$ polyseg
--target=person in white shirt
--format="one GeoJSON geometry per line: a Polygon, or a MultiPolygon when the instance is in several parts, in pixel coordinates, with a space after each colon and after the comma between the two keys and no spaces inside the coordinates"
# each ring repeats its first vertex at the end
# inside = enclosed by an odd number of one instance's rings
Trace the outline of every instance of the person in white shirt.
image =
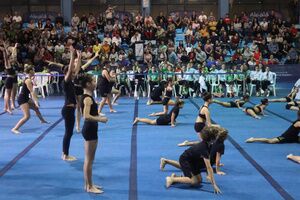
{"type": "Polygon", "coordinates": [[[15,14],[12,19],[14,21],[17,23],[21,23],[22,21],[22,17],[17,13],[19,12],[15,12],[15,14]]]}
{"type": "Polygon", "coordinates": [[[262,74],[259,68],[259,66],[256,66],[255,69],[255,71],[251,71],[250,74],[251,83],[256,85],[256,96],[259,96],[260,95],[261,81],[261,76],[262,74]]]}
{"type": "Polygon", "coordinates": [[[71,24],[73,28],[78,28],[80,22],[80,18],[78,17],[76,13],[75,13],[71,20],[71,24]]]}
{"type": "Polygon", "coordinates": [[[207,15],[205,15],[204,11],[201,11],[201,13],[198,18],[201,24],[202,23],[204,22],[207,21],[207,15]]]}
{"type": "Polygon", "coordinates": [[[269,85],[273,84],[274,80],[274,73],[270,71],[270,69],[267,65],[265,72],[262,72],[261,75],[261,86],[265,96],[269,96],[270,90],[269,92],[268,86],[269,88],[269,85]]]}
{"type": "Polygon", "coordinates": [[[224,88],[226,88],[226,74],[227,72],[225,64],[222,64],[221,67],[221,69],[216,72],[220,74],[218,76],[221,87],[222,85],[222,90],[224,93],[224,88]]]}
{"type": "Polygon", "coordinates": [[[295,98],[295,100],[299,100],[300,102],[300,77],[295,84],[294,87],[294,88],[297,92],[295,98]]]}
{"type": "Polygon", "coordinates": [[[134,44],[136,42],[141,41],[141,34],[138,32],[136,32],[131,38],[131,44],[134,44]]]}
{"type": "Polygon", "coordinates": [[[117,47],[118,46],[120,45],[122,41],[120,36],[118,34],[112,38],[112,43],[115,43],[117,47]]]}
{"type": "Polygon", "coordinates": [[[103,39],[103,45],[106,41],[110,46],[112,41],[112,40],[109,35],[110,34],[106,34],[106,35],[103,39]]]}

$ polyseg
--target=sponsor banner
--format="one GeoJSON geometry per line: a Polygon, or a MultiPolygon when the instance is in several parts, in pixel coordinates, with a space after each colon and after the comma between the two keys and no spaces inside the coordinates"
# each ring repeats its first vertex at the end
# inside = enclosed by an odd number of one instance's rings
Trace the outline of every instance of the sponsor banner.
{"type": "Polygon", "coordinates": [[[270,71],[275,72],[277,76],[277,82],[293,82],[293,83],[297,81],[300,77],[300,64],[291,64],[289,65],[270,65],[270,71]]]}

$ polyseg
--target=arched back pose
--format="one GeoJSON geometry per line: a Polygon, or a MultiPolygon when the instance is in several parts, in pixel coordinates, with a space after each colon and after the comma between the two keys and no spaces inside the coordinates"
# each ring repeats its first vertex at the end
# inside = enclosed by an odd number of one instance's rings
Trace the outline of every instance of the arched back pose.
{"type": "Polygon", "coordinates": [[[214,103],[221,105],[224,107],[233,108],[237,108],[242,109],[240,108],[244,106],[243,105],[249,101],[249,95],[245,95],[240,99],[236,99],[235,101],[223,102],[214,99],[213,102],[214,103]]]}
{"type": "Polygon", "coordinates": [[[110,77],[109,72],[109,63],[110,62],[106,61],[102,71],[102,74],[99,79],[98,88],[100,94],[102,98],[98,110],[99,115],[103,116],[105,115],[101,113],[104,106],[107,101],[110,111],[111,112],[116,112],[113,108],[111,102],[110,96],[109,94],[111,89],[110,86],[110,82],[114,81],[114,77],[110,77]]]}
{"type": "Polygon", "coordinates": [[[210,161],[210,152],[211,144],[215,141],[217,137],[220,132],[228,132],[225,129],[216,127],[207,127],[203,129],[201,136],[203,140],[199,143],[189,148],[182,153],[180,157],[178,162],[170,160],[166,161],[171,165],[181,169],[184,175],[183,177],[178,177],[174,175],[166,177],[166,187],[169,188],[172,184],[176,183],[180,183],[189,184],[195,186],[201,183],[202,181],[201,173],[201,169],[207,169],[208,176],[208,180],[210,181],[214,188],[214,193],[221,193],[221,192],[216,183],[214,178],[213,171],[210,161]]]}
{"type": "Polygon", "coordinates": [[[296,143],[300,142],[299,134],[300,130],[300,111],[298,111],[297,114],[297,120],[292,123],[292,124],[281,136],[273,138],[256,138],[252,137],[246,140],[246,142],[250,143],[255,142],[260,142],[272,144],[279,143],[296,143]]]}
{"type": "Polygon", "coordinates": [[[33,67],[29,67],[25,69],[25,73],[27,74],[27,78],[24,80],[21,92],[20,93],[18,99],[18,104],[20,105],[21,109],[23,112],[23,116],[11,131],[16,134],[20,134],[19,128],[26,122],[30,119],[30,109],[34,110],[36,114],[40,120],[41,123],[48,123],[43,117],[40,112],[39,109],[39,105],[38,100],[35,93],[33,89],[32,80],[31,80],[34,76],[34,72],[35,74],[33,67]],[[29,96],[30,94],[31,98],[29,96]]]}
{"type": "Polygon", "coordinates": [[[92,177],[92,167],[98,142],[98,122],[106,123],[109,120],[105,117],[98,116],[97,104],[93,98],[93,92],[96,88],[96,81],[89,75],[84,75],[81,79],[81,84],[84,91],[82,98],[82,104],[81,102],[82,108],[83,118],[85,119],[84,124],[82,130],[82,134],[85,140],[85,156],[83,172],[84,172],[85,187],[85,191],[98,194],[103,193],[102,187],[93,184],[92,177]]]}
{"type": "MultiPolygon", "coordinates": [[[[221,162],[221,158],[225,151],[225,147],[224,142],[226,140],[228,133],[227,131],[220,131],[218,135],[217,140],[213,143],[211,148],[210,149],[210,160],[211,166],[216,165],[216,173],[219,175],[225,175],[225,173],[220,170],[220,167],[224,165],[221,162]]],[[[180,165],[177,161],[165,159],[166,158],[161,158],[160,167],[161,170],[164,170],[165,165],[169,164],[180,169],[180,165]]],[[[214,127],[215,129],[222,130],[222,128],[218,127],[214,127]]],[[[207,126],[206,128],[203,129],[207,129],[207,126]]],[[[196,143],[199,144],[200,142],[196,143]]]]}
{"type": "Polygon", "coordinates": [[[166,115],[168,112],[168,105],[170,104],[168,104],[171,98],[172,98],[172,94],[173,88],[172,80],[169,80],[166,87],[165,88],[163,100],[162,99],[163,110],[162,112],[158,112],[150,114],[149,116],[159,116],[166,115]]]}
{"type": "MultiPolygon", "coordinates": [[[[208,93],[204,93],[203,96],[204,103],[199,110],[199,113],[196,119],[196,121],[194,125],[194,129],[201,141],[201,133],[202,129],[206,126],[218,126],[220,125],[213,124],[211,123],[210,112],[208,108],[209,106],[212,102],[212,96],[211,94],[207,92],[208,93]]],[[[177,145],[179,146],[191,146],[199,143],[199,141],[189,141],[187,140],[179,144],[177,145]]]]}
{"type": "Polygon", "coordinates": [[[173,127],[176,126],[175,121],[176,123],[176,119],[179,114],[179,110],[183,107],[184,103],[183,101],[179,100],[177,100],[174,107],[172,109],[167,115],[163,115],[154,120],[146,118],[138,118],[138,117],[134,120],[133,125],[134,125],[139,122],[148,123],[146,124],[155,125],[169,125],[171,122],[171,126],[173,127]]]}
{"type": "Polygon", "coordinates": [[[261,119],[261,117],[257,115],[263,115],[264,117],[265,113],[264,115],[264,110],[268,105],[268,99],[262,99],[261,102],[261,104],[256,105],[253,107],[248,107],[242,111],[246,112],[245,113],[257,119],[261,119]]]}

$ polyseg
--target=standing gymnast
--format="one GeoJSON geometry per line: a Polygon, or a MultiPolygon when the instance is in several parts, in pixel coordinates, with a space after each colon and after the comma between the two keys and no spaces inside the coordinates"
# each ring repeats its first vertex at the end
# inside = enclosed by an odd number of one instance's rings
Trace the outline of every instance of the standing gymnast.
{"type": "Polygon", "coordinates": [[[167,125],[171,124],[172,127],[174,127],[176,126],[175,121],[176,123],[176,119],[179,114],[179,111],[182,107],[183,109],[184,102],[180,100],[177,100],[174,107],[172,109],[167,115],[163,115],[154,120],[146,118],[138,118],[138,117],[134,119],[133,125],[134,125],[139,122],[141,122],[152,125],[167,125]]]}
{"type": "Polygon", "coordinates": [[[300,142],[299,134],[300,130],[300,111],[298,111],[297,114],[297,120],[292,123],[292,124],[281,136],[273,138],[256,138],[252,137],[246,140],[247,143],[258,142],[273,144],[278,143],[296,143],[300,142]]]}
{"type": "Polygon", "coordinates": [[[210,161],[210,150],[212,142],[214,142],[220,132],[227,132],[227,130],[222,128],[212,127],[207,127],[203,129],[201,136],[203,141],[185,150],[183,154],[182,153],[179,159],[179,162],[168,160],[171,165],[177,168],[181,169],[184,175],[183,177],[178,177],[174,175],[166,177],[166,187],[169,188],[172,184],[177,183],[181,183],[188,184],[192,186],[199,185],[202,181],[201,173],[201,169],[207,169],[208,179],[214,187],[214,192],[218,194],[218,193],[222,193],[221,192],[215,181],[212,167],[210,161]]]}
{"type": "Polygon", "coordinates": [[[114,81],[114,77],[110,77],[109,72],[109,62],[107,61],[105,61],[104,66],[102,72],[102,74],[99,79],[98,88],[100,94],[102,98],[102,99],[99,105],[98,111],[99,115],[104,116],[104,115],[105,114],[101,113],[104,106],[107,101],[108,107],[109,105],[110,112],[116,112],[113,108],[111,103],[110,94],[109,96],[110,90],[110,82],[112,82],[114,81]]]}
{"type": "Polygon", "coordinates": [[[253,107],[247,107],[246,109],[242,110],[247,114],[257,119],[261,119],[261,117],[257,115],[261,115],[265,116],[264,111],[264,110],[268,105],[268,99],[262,99],[261,102],[261,104],[256,105],[253,107]]]}
{"type": "Polygon", "coordinates": [[[83,118],[85,119],[84,124],[82,130],[82,134],[85,140],[85,156],[83,172],[84,172],[85,185],[85,189],[87,192],[99,194],[104,192],[101,187],[93,184],[92,177],[92,167],[98,142],[98,122],[106,123],[109,120],[105,117],[98,116],[97,104],[93,98],[93,92],[96,88],[96,81],[89,75],[84,75],[81,79],[81,84],[84,91],[82,99],[82,104],[81,102],[82,108],[83,118]]]}
{"type": "MultiPolygon", "coordinates": [[[[206,92],[205,94],[204,92],[202,99],[203,97],[204,103],[199,110],[199,113],[196,119],[196,121],[194,125],[194,129],[198,135],[198,136],[201,140],[201,133],[202,129],[206,126],[216,126],[218,127],[220,125],[213,124],[211,123],[210,112],[208,108],[209,106],[212,102],[212,96],[210,93],[206,92]]],[[[191,146],[199,143],[199,141],[189,141],[187,140],[179,144],[177,145],[179,146],[191,146]]]]}
{"type": "MultiPolygon", "coordinates": [[[[61,112],[65,122],[65,131],[63,141],[63,146],[62,159],[66,161],[73,161],[77,159],[73,156],[69,156],[69,150],[71,138],[73,134],[73,131],[75,123],[75,111],[77,103],[76,99],[75,88],[73,81],[76,75],[77,75],[74,68],[75,53],[75,49],[71,46],[70,47],[70,51],[71,55],[70,62],[68,68],[64,68],[65,75],[63,84],[63,88],[65,95],[65,102],[61,112]]],[[[79,50],[77,53],[80,54],[79,50]]]]}
{"type": "Polygon", "coordinates": [[[85,69],[99,56],[99,52],[96,52],[94,56],[90,59],[83,65],[81,65],[81,56],[82,56],[81,52],[80,47],[77,47],[77,57],[74,61],[75,69],[75,73],[76,75],[73,82],[74,82],[75,95],[77,104],[76,105],[76,130],[79,134],[80,132],[80,128],[81,110],[81,100],[83,93],[83,89],[81,86],[80,81],[81,83],[81,78],[84,74],[85,69]]]}
{"type": "MultiPolygon", "coordinates": [[[[219,175],[225,175],[225,173],[220,170],[220,167],[224,165],[221,162],[221,158],[223,154],[224,156],[225,148],[224,141],[226,140],[228,133],[227,131],[220,131],[218,135],[217,140],[213,143],[211,148],[210,151],[210,162],[212,166],[215,165],[216,165],[216,173],[219,175]]],[[[165,159],[166,158],[161,158],[160,169],[163,170],[164,170],[165,165],[168,164],[173,166],[176,167],[180,166],[180,165],[177,161],[165,159]]],[[[216,129],[221,130],[224,128],[214,127],[216,129]]],[[[199,144],[200,142],[196,143],[199,144]]]]}
{"type": "Polygon", "coordinates": [[[31,80],[34,76],[35,73],[33,67],[29,67],[24,70],[28,77],[24,80],[21,91],[18,97],[18,103],[21,108],[23,112],[23,116],[11,131],[16,134],[20,134],[19,128],[26,122],[30,119],[30,109],[34,110],[36,114],[40,120],[41,123],[48,123],[43,117],[40,112],[39,110],[39,106],[38,99],[33,89],[32,80],[31,80]],[[30,94],[31,98],[29,96],[30,94]]]}
{"type": "Polygon", "coordinates": [[[162,99],[163,111],[161,112],[152,113],[148,116],[159,116],[166,115],[168,112],[168,105],[170,104],[168,104],[172,97],[173,86],[172,81],[173,80],[169,80],[165,89],[163,100],[162,99]]]}
{"type": "Polygon", "coordinates": [[[243,105],[249,101],[249,95],[245,95],[240,99],[236,99],[235,101],[223,102],[219,101],[214,99],[212,102],[223,106],[225,107],[232,108],[237,108],[242,109],[240,108],[244,106],[243,105]]]}
{"type": "MultiPolygon", "coordinates": [[[[7,76],[5,80],[5,87],[4,104],[4,111],[10,114],[12,114],[12,107],[10,103],[10,100],[12,96],[12,92],[13,88],[14,80],[16,77],[17,76],[15,71],[12,67],[8,58],[8,56],[6,50],[2,47],[0,47],[0,49],[3,53],[3,57],[5,66],[5,69],[7,76]]],[[[13,101],[12,104],[13,105],[14,105],[13,101]]]]}

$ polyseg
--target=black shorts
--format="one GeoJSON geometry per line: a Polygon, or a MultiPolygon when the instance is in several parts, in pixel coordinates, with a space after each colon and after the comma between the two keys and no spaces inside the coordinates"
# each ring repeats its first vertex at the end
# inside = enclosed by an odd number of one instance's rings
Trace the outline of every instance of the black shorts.
{"type": "Polygon", "coordinates": [[[168,105],[168,103],[170,100],[170,98],[166,97],[162,100],[162,104],[164,105],[168,105]]]}
{"type": "Polygon", "coordinates": [[[83,136],[86,141],[97,140],[98,138],[98,122],[86,121],[84,121],[84,124],[82,130],[82,134],[83,136]]]}
{"type": "Polygon", "coordinates": [[[151,95],[150,97],[152,101],[162,101],[161,97],[159,96],[153,96],[151,95]]]}
{"type": "Polygon", "coordinates": [[[166,115],[162,116],[161,116],[156,119],[156,124],[159,125],[168,125],[171,121],[171,119],[166,115]]]}
{"type": "Polygon", "coordinates": [[[285,96],[286,102],[291,102],[292,101],[290,97],[286,97],[285,96]]]}
{"type": "Polygon", "coordinates": [[[201,122],[196,122],[194,125],[194,130],[198,133],[200,133],[205,126],[205,123],[201,122]]]}
{"type": "Polygon", "coordinates": [[[232,101],[228,102],[230,103],[230,107],[234,107],[233,108],[237,107],[237,106],[236,102],[232,101]]]}
{"type": "Polygon", "coordinates": [[[79,86],[76,86],[74,87],[75,91],[75,95],[78,96],[83,95],[83,88],[79,86]]]}
{"type": "Polygon", "coordinates": [[[110,92],[110,88],[108,87],[109,86],[105,87],[102,86],[98,88],[100,96],[103,97],[107,97],[110,92]]]}
{"type": "Polygon", "coordinates": [[[5,88],[8,89],[12,89],[13,87],[14,82],[14,78],[12,77],[7,77],[5,80],[5,88]]]}
{"type": "Polygon", "coordinates": [[[247,113],[248,110],[252,110],[255,114],[257,114],[254,108],[250,107],[248,107],[245,109],[247,113]]]}
{"type": "Polygon", "coordinates": [[[299,143],[300,141],[300,137],[296,136],[298,137],[290,137],[280,136],[276,138],[279,140],[279,143],[299,143]]]}
{"type": "Polygon", "coordinates": [[[28,96],[24,96],[21,92],[18,97],[17,101],[20,106],[23,104],[28,103],[30,99],[28,96]]]}
{"type": "Polygon", "coordinates": [[[202,162],[192,162],[186,159],[187,158],[183,155],[181,155],[179,159],[179,164],[180,162],[181,169],[185,177],[193,178],[192,177],[200,174],[201,170],[201,169],[206,168],[205,165],[204,161],[202,162]]]}

